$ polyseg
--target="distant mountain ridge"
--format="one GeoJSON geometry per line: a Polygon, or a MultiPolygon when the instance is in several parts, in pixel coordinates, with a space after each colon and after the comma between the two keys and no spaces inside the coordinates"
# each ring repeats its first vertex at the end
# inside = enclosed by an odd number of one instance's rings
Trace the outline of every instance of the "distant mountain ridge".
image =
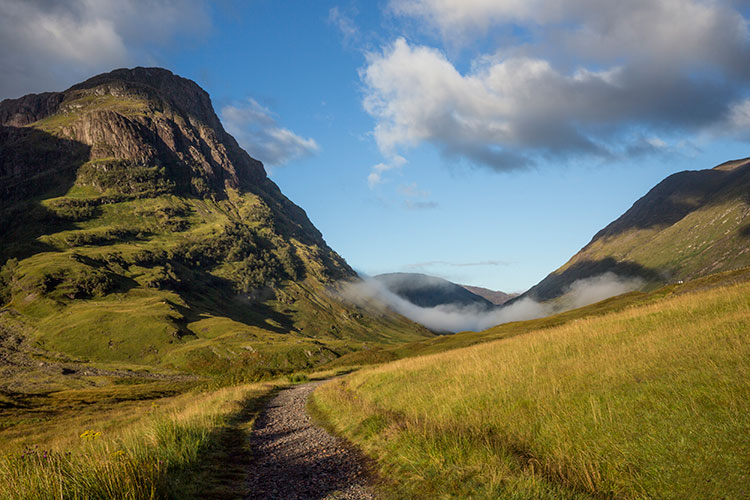
{"type": "Polygon", "coordinates": [[[708,170],[680,172],[667,177],[652,189],[621,216],[596,234],[591,241],[565,264],[521,296],[540,301],[550,300],[562,296],[575,281],[609,272],[622,276],[642,278],[648,287],[680,280],[687,280],[718,272],[750,265],[750,158],[726,162],[708,170]]]}
{"type": "Polygon", "coordinates": [[[35,94],[0,102],[0,303],[32,332],[38,347],[80,360],[160,366],[203,373],[225,374],[235,370],[271,372],[309,367],[370,343],[388,343],[431,336],[429,332],[395,313],[367,310],[342,302],[333,292],[341,281],[359,280],[355,272],[328,245],[302,209],[290,201],[266,175],[262,164],[249,156],[223,128],[207,93],[193,82],[163,69],[138,67],[98,75],[63,92],[35,94]]]}
{"type": "Polygon", "coordinates": [[[510,294],[500,291],[491,290],[486,288],[467,285],[459,285],[474,294],[484,298],[496,305],[501,305],[518,296],[520,294],[514,293],[510,294]]]}
{"type": "Polygon", "coordinates": [[[465,287],[440,278],[419,273],[386,273],[372,277],[392,292],[415,305],[426,308],[430,308],[443,305],[449,305],[461,307],[471,306],[486,310],[494,308],[495,304],[485,298],[466,289],[465,287]]]}

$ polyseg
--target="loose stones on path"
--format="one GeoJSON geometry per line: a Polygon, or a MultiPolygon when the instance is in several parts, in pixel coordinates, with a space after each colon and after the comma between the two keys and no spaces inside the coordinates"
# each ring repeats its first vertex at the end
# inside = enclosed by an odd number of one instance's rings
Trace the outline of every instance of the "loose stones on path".
{"type": "Polygon", "coordinates": [[[253,460],[248,477],[250,495],[247,499],[287,500],[375,500],[375,496],[368,484],[368,476],[361,457],[344,442],[312,423],[306,411],[307,398],[320,382],[314,382],[283,390],[272,399],[256,421],[251,440],[253,460]]]}

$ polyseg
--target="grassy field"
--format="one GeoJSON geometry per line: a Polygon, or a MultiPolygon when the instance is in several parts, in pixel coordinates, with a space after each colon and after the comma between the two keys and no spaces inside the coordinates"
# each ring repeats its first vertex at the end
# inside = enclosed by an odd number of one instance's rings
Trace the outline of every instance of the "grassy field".
{"type": "Polygon", "coordinates": [[[266,397],[285,382],[261,383],[209,390],[166,382],[153,382],[144,384],[109,386],[95,389],[62,391],[44,397],[38,396],[11,407],[10,402],[0,400],[0,499],[141,499],[242,498],[242,479],[249,455],[244,437],[266,397]]]}
{"type": "Polygon", "coordinates": [[[676,293],[594,317],[584,317],[485,344],[399,361],[361,371],[323,386],[314,394],[314,409],[336,431],[356,442],[375,460],[392,498],[624,499],[750,499],[750,284],[742,283],[713,288],[705,283],[688,293],[676,293]]]}
{"type": "Polygon", "coordinates": [[[478,332],[467,331],[388,346],[384,345],[375,345],[344,355],[329,362],[325,366],[329,368],[377,364],[412,357],[439,353],[516,336],[561,325],[581,319],[610,314],[635,306],[656,303],[668,297],[682,295],[743,282],[750,282],[750,266],[734,270],[718,273],[679,284],[672,284],[647,292],[632,292],[609,298],[600,302],[538,319],[506,323],[478,332]]]}

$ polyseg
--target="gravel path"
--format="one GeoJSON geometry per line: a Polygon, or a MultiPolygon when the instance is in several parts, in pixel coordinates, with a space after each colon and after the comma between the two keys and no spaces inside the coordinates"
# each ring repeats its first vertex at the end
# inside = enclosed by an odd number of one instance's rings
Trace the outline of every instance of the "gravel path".
{"type": "Polygon", "coordinates": [[[314,382],[283,390],[271,400],[266,408],[258,417],[250,440],[253,458],[248,478],[248,486],[251,493],[247,499],[286,500],[375,500],[375,496],[368,484],[368,477],[362,458],[344,442],[312,423],[306,411],[306,403],[309,395],[321,382],[314,382]]]}

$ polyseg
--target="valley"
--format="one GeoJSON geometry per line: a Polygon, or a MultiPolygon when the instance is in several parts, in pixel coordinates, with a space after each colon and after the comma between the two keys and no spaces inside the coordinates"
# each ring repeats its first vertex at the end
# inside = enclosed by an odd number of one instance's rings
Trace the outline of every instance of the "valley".
{"type": "MultiPolygon", "coordinates": [[[[709,169],[676,173],[660,182],[559,268],[524,293],[507,293],[418,273],[359,274],[328,244],[302,208],[290,201],[223,125],[208,94],[194,82],[160,68],[137,67],[100,74],[62,91],[28,95],[0,102],[0,499],[211,498],[421,498],[618,499],[745,498],[750,484],[750,389],[750,300],[750,160],[740,159],[709,169]]],[[[450,264],[458,269],[487,263],[450,264]]]]}
{"type": "Polygon", "coordinates": [[[390,362],[327,384],[314,394],[314,405],[339,433],[351,439],[376,460],[381,476],[387,479],[387,498],[532,498],[539,499],[628,498],[744,498],[750,481],[747,401],[750,397],[747,332],[750,328],[750,289],[746,278],[741,283],[632,303],[618,311],[574,318],[554,325],[530,325],[526,333],[512,334],[487,343],[390,362]]]}

